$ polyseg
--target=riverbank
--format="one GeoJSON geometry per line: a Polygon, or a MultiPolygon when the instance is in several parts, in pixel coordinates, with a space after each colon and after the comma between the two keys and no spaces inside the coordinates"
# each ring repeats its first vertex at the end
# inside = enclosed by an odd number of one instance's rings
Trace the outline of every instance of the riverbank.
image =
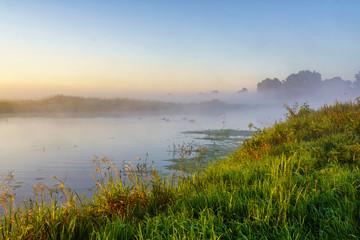
{"type": "Polygon", "coordinates": [[[50,195],[46,186],[36,186],[34,200],[17,209],[10,192],[6,188],[6,182],[3,182],[1,199],[6,213],[1,223],[1,237],[7,239],[200,239],[360,239],[360,172],[359,168],[360,148],[360,102],[352,102],[323,107],[316,112],[305,105],[288,109],[288,114],[285,120],[275,124],[271,127],[260,130],[228,158],[216,161],[204,170],[187,176],[183,175],[160,176],[156,171],[131,165],[121,170],[126,172],[127,183],[119,177],[119,170],[106,159],[96,159],[97,168],[93,177],[98,181],[96,191],[93,199],[87,199],[72,192],[59,181],[58,185],[66,200],[66,204],[61,204],[50,197],[50,201],[43,200],[50,195]]]}
{"type": "Polygon", "coordinates": [[[234,111],[246,111],[261,108],[265,107],[258,104],[234,104],[226,103],[216,99],[200,102],[191,103],[169,102],[154,100],[145,100],[122,98],[103,98],[70,96],[60,95],[57,95],[36,100],[0,100],[0,118],[21,117],[73,117],[77,118],[106,117],[125,117],[148,116],[164,114],[222,114],[234,111]]]}

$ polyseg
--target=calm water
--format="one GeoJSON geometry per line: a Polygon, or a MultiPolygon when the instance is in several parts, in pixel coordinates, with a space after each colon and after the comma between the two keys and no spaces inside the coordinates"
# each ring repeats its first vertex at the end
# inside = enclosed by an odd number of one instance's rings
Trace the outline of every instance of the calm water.
{"type": "Polygon", "coordinates": [[[168,161],[172,156],[169,152],[169,147],[176,144],[204,141],[197,139],[194,135],[182,133],[186,131],[228,128],[237,129],[246,129],[250,121],[262,126],[262,122],[269,123],[274,121],[267,114],[256,115],[248,113],[226,114],[224,126],[221,120],[221,116],[168,116],[169,121],[162,120],[162,116],[135,118],[62,118],[58,119],[52,118],[12,118],[0,120],[0,175],[12,170],[15,178],[14,191],[17,195],[23,196],[27,199],[31,197],[34,185],[41,182],[49,186],[56,184],[55,180],[49,176],[53,175],[62,180],[66,179],[65,185],[75,190],[79,193],[91,193],[91,188],[95,185],[91,173],[95,172],[92,163],[93,156],[108,157],[116,164],[127,162],[136,162],[138,157],[149,162],[154,162],[154,167],[164,172],[168,171],[166,167],[172,164],[168,161]]]}

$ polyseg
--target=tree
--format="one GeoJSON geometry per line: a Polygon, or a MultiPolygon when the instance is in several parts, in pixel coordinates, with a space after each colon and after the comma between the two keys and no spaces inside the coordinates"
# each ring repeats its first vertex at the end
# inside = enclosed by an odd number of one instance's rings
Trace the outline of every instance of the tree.
{"type": "Polygon", "coordinates": [[[352,85],[351,81],[347,80],[344,80],[340,77],[334,77],[330,79],[327,79],[321,82],[321,90],[320,92],[326,95],[330,95],[334,97],[334,96],[338,96],[338,97],[344,94],[346,95],[350,90],[351,92],[352,85]]]}
{"type": "Polygon", "coordinates": [[[355,73],[355,77],[356,81],[360,82],[360,70],[356,75],[355,73]]]}
{"type": "Polygon", "coordinates": [[[260,92],[266,92],[277,91],[281,89],[281,86],[282,84],[278,78],[270,79],[271,78],[266,78],[266,79],[262,81],[257,84],[257,91],[260,92]]]}
{"type": "Polygon", "coordinates": [[[246,88],[242,88],[242,90],[239,90],[238,93],[247,93],[248,91],[248,89],[246,88]]]}
{"type": "Polygon", "coordinates": [[[360,71],[356,74],[355,75],[354,88],[356,88],[360,89],[360,71]]]}
{"type": "Polygon", "coordinates": [[[334,77],[330,79],[326,79],[321,83],[326,87],[351,87],[351,81],[347,80],[344,80],[340,77],[334,77]]]}
{"type": "Polygon", "coordinates": [[[304,94],[310,93],[317,90],[321,85],[321,74],[314,71],[312,72],[308,70],[304,70],[306,71],[300,71],[297,73],[289,75],[284,82],[283,85],[284,88],[286,93],[289,94],[293,95],[304,94]]]}

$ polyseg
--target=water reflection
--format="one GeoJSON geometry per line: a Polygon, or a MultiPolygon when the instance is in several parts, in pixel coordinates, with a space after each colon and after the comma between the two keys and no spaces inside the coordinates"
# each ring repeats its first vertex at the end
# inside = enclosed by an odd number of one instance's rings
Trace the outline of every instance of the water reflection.
{"type": "Polygon", "coordinates": [[[33,186],[42,183],[48,186],[56,186],[56,181],[49,177],[52,175],[64,180],[66,187],[70,187],[79,193],[88,193],[92,191],[95,183],[91,175],[95,170],[90,161],[96,156],[110,158],[120,169],[122,164],[130,162],[135,163],[139,158],[152,164],[156,168],[165,173],[172,170],[168,167],[174,164],[168,160],[172,158],[169,154],[169,146],[186,143],[195,142],[201,144],[213,144],[211,139],[199,139],[197,134],[183,134],[188,131],[228,128],[237,129],[247,129],[248,123],[253,122],[260,124],[265,118],[254,119],[254,115],[238,113],[226,116],[166,116],[164,121],[162,116],[126,118],[12,118],[0,122],[0,155],[1,173],[12,170],[16,182],[12,183],[12,190],[19,196],[23,196],[27,199],[33,196],[33,186]]]}

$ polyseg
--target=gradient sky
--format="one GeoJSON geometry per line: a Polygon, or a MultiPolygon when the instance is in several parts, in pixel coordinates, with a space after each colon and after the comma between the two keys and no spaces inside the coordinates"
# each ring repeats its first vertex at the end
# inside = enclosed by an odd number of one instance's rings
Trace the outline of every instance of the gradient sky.
{"type": "Polygon", "coordinates": [[[174,93],[172,94],[207,92],[215,89],[221,92],[239,90],[244,87],[255,91],[257,83],[268,77],[277,77],[282,80],[292,73],[302,70],[314,70],[322,74],[323,79],[337,76],[353,81],[355,75],[360,69],[360,0],[303,0],[299,1],[259,0],[216,1],[208,0],[157,0],[97,1],[63,0],[59,1],[39,0],[2,0],[0,4],[0,98],[17,98],[40,97],[56,94],[74,94],[86,96],[133,97],[142,96],[146,93],[161,94],[174,93]]]}

